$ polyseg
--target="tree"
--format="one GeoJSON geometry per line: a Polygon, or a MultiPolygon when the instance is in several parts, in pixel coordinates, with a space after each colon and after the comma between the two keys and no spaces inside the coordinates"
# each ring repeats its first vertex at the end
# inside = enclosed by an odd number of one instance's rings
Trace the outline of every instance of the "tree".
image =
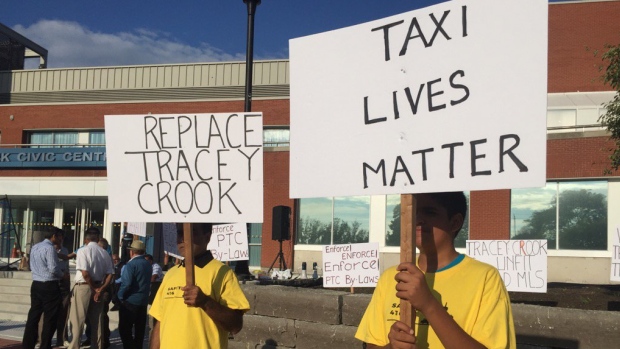
{"type": "Polygon", "coordinates": [[[526,225],[522,227],[512,239],[547,239],[549,248],[555,248],[557,236],[556,229],[556,212],[560,218],[557,226],[559,226],[560,249],[601,250],[607,249],[607,207],[606,196],[586,189],[579,190],[568,190],[561,192],[557,202],[555,197],[551,200],[549,208],[533,212],[531,217],[525,221],[526,225]],[[559,203],[559,213],[557,208],[559,203]]]}
{"type": "Polygon", "coordinates": [[[302,244],[311,244],[326,245],[330,243],[331,229],[331,223],[322,223],[319,219],[305,218],[300,218],[299,223],[299,232],[297,235],[297,243],[302,244]]]}
{"type": "MultiPolygon", "coordinates": [[[[615,149],[611,149],[612,153],[609,157],[611,161],[610,167],[617,171],[620,166],[620,44],[615,46],[611,45],[605,45],[606,52],[602,54],[601,58],[605,63],[604,72],[602,76],[603,81],[616,91],[614,98],[609,102],[603,105],[606,109],[606,113],[600,116],[599,120],[608,130],[611,134],[611,138],[615,143],[615,149]]],[[[604,172],[610,174],[612,170],[608,169],[604,172]]],[[[599,69],[603,71],[602,65],[599,69]]]]}
{"type": "Polygon", "coordinates": [[[357,243],[361,243],[368,242],[369,238],[369,231],[364,229],[360,229],[361,225],[358,221],[354,221],[350,224],[347,222],[339,218],[335,218],[333,230],[334,230],[334,244],[357,243]]]}
{"type": "Polygon", "coordinates": [[[333,244],[358,243],[368,242],[369,238],[369,231],[361,228],[361,222],[355,221],[350,223],[338,218],[334,218],[333,225],[329,222],[322,222],[317,219],[307,218],[300,218],[299,225],[300,229],[297,235],[297,243],[302,244],[309,244],[326,245],[330,244],[331,234],[333,227],[333,244]]]}
{"type": "Polygon", "coordinates": [[[401,227],[400,218],[400,209],[401,205],[397,204],[393,210],[393,216],[388,226],[390,231],[386,232],[386,246],[400,246],[400,225],[401,227]]]}

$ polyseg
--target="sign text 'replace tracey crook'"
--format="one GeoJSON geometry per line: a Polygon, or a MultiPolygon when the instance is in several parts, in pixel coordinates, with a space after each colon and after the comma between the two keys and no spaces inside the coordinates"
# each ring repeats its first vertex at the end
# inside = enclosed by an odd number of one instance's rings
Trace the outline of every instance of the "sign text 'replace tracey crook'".
{"type": "Polygon", "coordinates": [[[262,113],[215,114],[183,114],[106,116],[106,135],[107,139],[110,210],[113,219],[152,222],[172,221],[177,222],[197,222],[201,221],[222,222],[231,221],[262,222],[262,163],[262,113]]]}

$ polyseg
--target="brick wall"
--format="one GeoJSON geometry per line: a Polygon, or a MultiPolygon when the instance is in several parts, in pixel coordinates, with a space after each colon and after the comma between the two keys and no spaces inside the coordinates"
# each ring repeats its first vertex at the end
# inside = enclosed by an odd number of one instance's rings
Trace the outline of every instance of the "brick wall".
{"type": "Polygon", "coordinates": [[[608,1],[592,2],[587,2],[564,4],[550,4],[549,9],[549,47],[548,70],[548,93],[566,92],[607,91],[611,89],[603,85],[599,78],[601,74],[598,70],[598,66],[602,63],[600,56],[594,57],[595,50],[603,51],[605,43],[616,45],[620,43],[620,22],[618,18],[620,14],[620,1],[608,1]]]}
{"type": "Polygon", "coordinates": [[[472,191],[470,194],[470,239],[482,240],[489,239],[510,239],[510,190],[492,190],[490,191],[472,191]]]}
{"type": "MultiPolygon", "coordinates": [[[[283,252],[285,256],[286,265],[291,269],[293,266],[293,252],[295,221],[296,221],[295,214],[294,200],[289,199],[289,152],[275,152],[265,151],[264,156],[264,214],[262,246],[261,262],[261,266],[268,267],[272,264],[279,250],[279,242],[272,240],[272,213],[273,207],[282,205],[291,207],[292,218],[290,223],[291,235],[291,239],[283,242],[283,252]]],[[[273,267],[278,268],[280,264],[276,263],[273,267]]]]}
{"type": "Polygon", "coordinates": [[[609,156],[614,145],[606,136],[604,137],[576,138],[566,139],[556,139],[547,141],[547,178],[551,179],[593,177],[602,177],[604,169],[610,165],[609,156]]]}
{"type": "MultiPolygon", "coordinates": [[[[613,144],[608,137],[591,137],[583,138],[551,139],[547,141],[547,179],[590,178],[603,177],[603,171],[610,163],[608,157],[613,144]]],[[[511,190],[493,190],[489,191],[475,191],[470,193],[470,239],[510,239],[510,214],[511,204],[510,200],[511,190]]]]}

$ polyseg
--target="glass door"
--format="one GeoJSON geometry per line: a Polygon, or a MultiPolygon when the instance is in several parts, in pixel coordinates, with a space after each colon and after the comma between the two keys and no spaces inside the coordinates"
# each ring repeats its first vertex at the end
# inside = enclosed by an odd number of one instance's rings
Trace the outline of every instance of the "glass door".
{"type": "Polygon", "coordinates": [[[75,251],[75,245],[79,239],[79,231],[77,230],[76,217],[78,215],[77,206],[77,201],[64,201],[62,205],[63,212],[62,217],[61,228],[65,232],[65,236],[63,244],[70,252],[75,251]]]}
{"type": "Polygon", "coordinates": [[[32,233],[30,240],[33,245],[44,240],[44,230],[48,227],[54,225],[55,201],[51,200],[31,200],[30,205],[28,227],[28,231],[32,233]]]}

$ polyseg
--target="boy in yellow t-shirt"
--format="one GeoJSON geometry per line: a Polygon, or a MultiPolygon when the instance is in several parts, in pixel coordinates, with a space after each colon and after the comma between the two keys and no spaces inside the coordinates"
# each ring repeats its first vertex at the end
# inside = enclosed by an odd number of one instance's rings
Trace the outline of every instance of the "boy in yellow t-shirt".
{"type": "Polygon", "coordinates": [[[186,248],[192,248],[194,257],[195,286],[186,286],[185,264],[172,267],[166,274],[152,304],[149,314],[157,320],[151,335],[150,349],[166,348],[211,349],[228,348],[228,333],[238,333],[243,325],[243,315],[249,308],[249,304],[234,273],[228,266],[214,259],[206,248],[210,239],[212,225],[208,223],[193,223],[193,246],[186,247],[183,241],[182,228],[177,231],[177,246],[180,254],[184,254],[186,248]]]}
{"type": "Polygon", "coordinates": [[[454,239],[462,227],[467,209],[466,199],[463,192],[415,194],[417,204],[416,219],[416,245],[420,251],[417,263],[402,263],[385,271],[381,277],[355,336],[367,344],[368,348],[414,349],[421,348],[450,348],[467,349],[471,348],[510,349],[516,348],[514,327],[509,297],[498,271],[493,267],[458,253],[454,246],[454,239]],[[410,327],[400,321],[400,299],[408,300],[416,310],[415,336],[410,327]]]}

